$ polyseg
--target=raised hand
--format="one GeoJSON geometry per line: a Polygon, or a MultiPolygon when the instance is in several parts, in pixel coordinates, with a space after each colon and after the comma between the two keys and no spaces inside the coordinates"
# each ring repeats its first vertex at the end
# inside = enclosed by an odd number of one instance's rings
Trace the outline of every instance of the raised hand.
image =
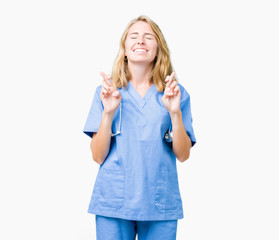
{"type": "Polygon", "coordinates": [[[116,110],[120,103],[122,98],[120,93],[119,92],[113,85],[110,76],[105,74],[105,73],[102,72],[100,73],[103,78],[101,94],[100,95],[104,108],[104,112],[108,113],[112,113],[116,110]]]}
{"type": "Polygon", "coordinates": [[[175,113],[180,111],[180,103],[181,93],[180,88],[177,84],[177,81],[174,81],[175,72],[174,71],[171,75],[166,77],[165,81],[167,82],[163,97],[162,96],[162,100],[166,108],[170,114],[175,113]]]}

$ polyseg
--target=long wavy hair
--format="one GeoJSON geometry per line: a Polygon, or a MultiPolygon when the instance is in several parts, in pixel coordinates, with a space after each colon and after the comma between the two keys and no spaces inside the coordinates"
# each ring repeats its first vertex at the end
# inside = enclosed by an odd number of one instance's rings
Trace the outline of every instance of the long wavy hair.
{"type": "Polygon", "coordinates": [[[173,68],[170,59],[170,52],[164,37],[159,27],[156,23],[146,16],[141,15],[137,18],[131,21],[126,28],[121,38],[119,51],[114,63],[112,71],[112,78],[114,86],[118,88],[124,87],[127,88],[130,76],[127,64],[129,63],[125,59],[125,43],[127,36],[129,30],[132,25],[139,21],[142,21],[148,23],[152,29],[155,35],[158,45],[157,55],[154,60],[153,68],[149,77],[150,83],[154,83],[158,91],[161,92],[165,89],[165,78],[173,72],[173,68]]]}

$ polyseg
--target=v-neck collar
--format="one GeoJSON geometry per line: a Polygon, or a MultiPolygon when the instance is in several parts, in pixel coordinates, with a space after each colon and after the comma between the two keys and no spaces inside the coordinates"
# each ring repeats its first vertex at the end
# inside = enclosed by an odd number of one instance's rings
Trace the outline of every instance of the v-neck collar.
{"type": "Polygon", "coordinates": [[[128,86],[127,90],[129,94],[130,93],[139,104],[141,108],[143,108],[145,104],[152,95],[156,89],[155,86],[155,84],[152,84],[145,94],[144,97],[141,97],[140,95],[130,82],[128,80],[128,86]]]}

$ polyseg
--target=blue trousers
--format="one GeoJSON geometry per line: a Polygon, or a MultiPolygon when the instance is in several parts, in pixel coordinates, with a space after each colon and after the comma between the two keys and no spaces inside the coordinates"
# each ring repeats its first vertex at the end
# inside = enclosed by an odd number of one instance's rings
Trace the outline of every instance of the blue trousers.
{"type": "Polygon", "coordinates": [[[113,218],[96,215],[96,230],[97,240],[136,240],[136,234],[138,234],[138,240],[176,240],[177,224],[177,220],[161,221],[136,221],[128,220],[117,218],[113,218]]]}

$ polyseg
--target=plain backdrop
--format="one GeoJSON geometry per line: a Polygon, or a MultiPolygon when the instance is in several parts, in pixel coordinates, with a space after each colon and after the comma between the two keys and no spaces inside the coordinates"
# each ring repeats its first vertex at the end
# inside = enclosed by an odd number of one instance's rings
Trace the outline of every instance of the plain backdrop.
{"type": "Polygon", "coordinates": [[[100,70],[110,74],[119,46],[120,38],[129,21],[144,13],[159,25],[167,41],[178,80],[190,92],[194,127],[197,143],[191,151],[191,158],[183,163],[177,162],[185,218],[179,221],[177,240],[200,240],[260,239],[279,240],[278,147],[278,129],[279,31],[278,2],[269,0],[261,1],[243,0],[225,1],[217,0],[177,1],[147,1],[97,1],[71,0],[25,1],[5,0],[0,2],[0,105],[1,112],[0,136],[1,140],[0,161],[0,173],[1,195],[0,199],[1,239],[80,240],[95,239],[95,224],[94,215],[88,214],[87,210],[98,168],[97,164],[92,160],[89,145],[91,139],[82,132],[96,87],[101,83],[100,70]]]}

